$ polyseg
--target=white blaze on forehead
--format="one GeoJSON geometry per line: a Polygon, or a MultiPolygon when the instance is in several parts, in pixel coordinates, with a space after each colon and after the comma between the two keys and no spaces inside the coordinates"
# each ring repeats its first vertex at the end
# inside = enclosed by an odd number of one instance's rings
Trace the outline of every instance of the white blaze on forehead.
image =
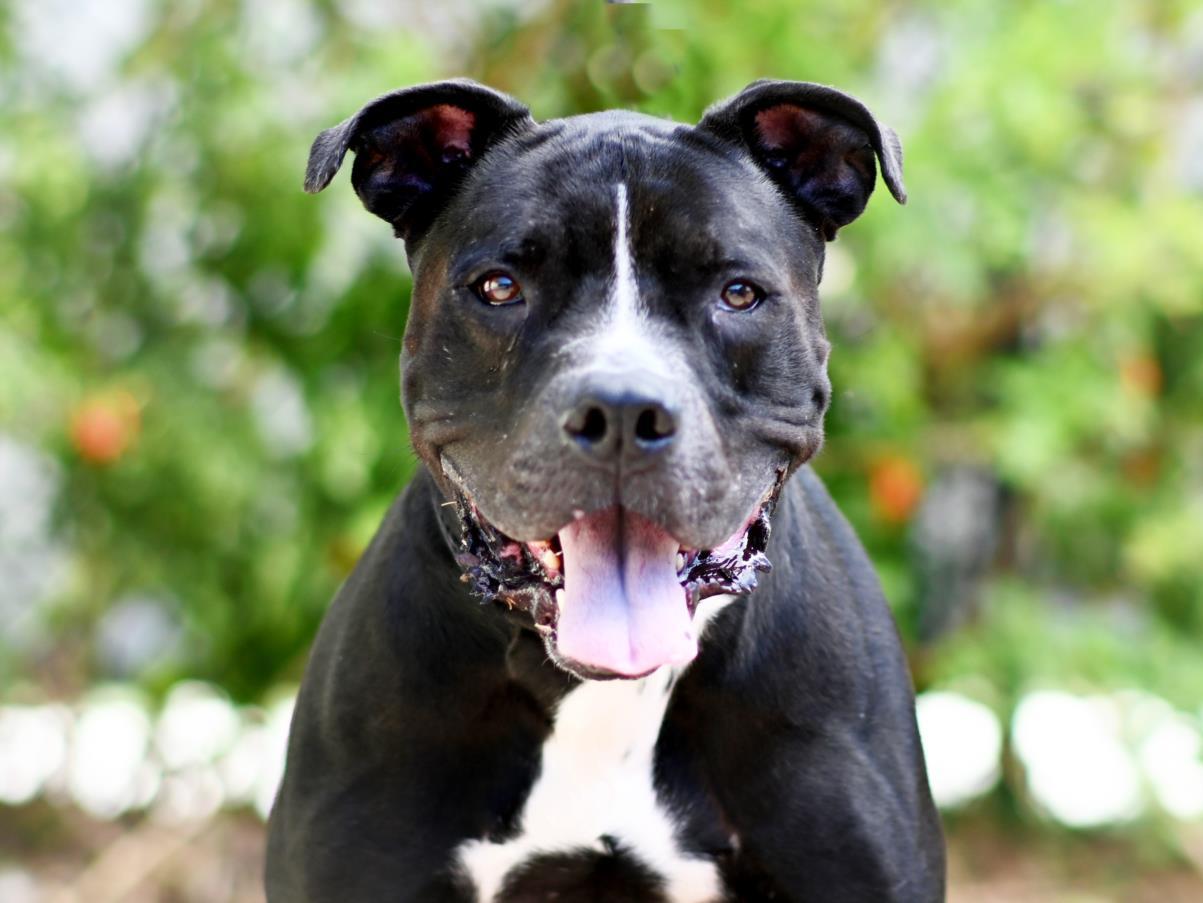
{"type": "Polygon", "coordinates": [[[629,221],[630,217],[626,185],[621,183],[616,186],[616,230],[614,252],[614,265],[613,316],[618,320],[629,318],[637,319],[639,312],[639,290],[637,280],[635,276],[629,234],[629,221]]]}
{"type": "Polygon", "coordinates": [[[597,363],[621,371],[641,371],[653,374],[668,374],[665,343],[658,341],[655,327],[642,303],[636,271],[635,255],[630,238],[631,215],[627,187],[623,182],[614,186],[615,198],[615,223],[612,277],[603,310],[599,312],[597,329],[580,339],[581,343],[587,343],[597,363]]]}

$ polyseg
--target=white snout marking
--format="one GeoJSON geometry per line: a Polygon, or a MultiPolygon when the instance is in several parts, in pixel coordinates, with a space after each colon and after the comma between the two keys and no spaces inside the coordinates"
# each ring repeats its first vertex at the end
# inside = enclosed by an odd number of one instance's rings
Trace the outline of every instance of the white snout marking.
{"type": "MultiPolygon", "coordinates": [[[[460,866],[476,886],[479,903],[492,903],[512,869],[539,854],[583,848],[603,850],[602,835],[609,835],[665,880],[666,897],[673,903],[714,903],[722,897],[722,881],[712,860],[683,853],[676,840],[677,830],[671,815],[657,797],[653,782],[653,751],[673,688],[686,667],[665,667],[644,678],[630,681],[584,681],[563,699],[556,714],[553,733],[543,746],[541,773],[524,806],[520,820],[521,834],[501,844],[472,839],[455,851],[460,866]]],[[[697,613],[699,635],[703,637],[706,625],[733,597],[717,596],[700,603],[697,613]]]]}

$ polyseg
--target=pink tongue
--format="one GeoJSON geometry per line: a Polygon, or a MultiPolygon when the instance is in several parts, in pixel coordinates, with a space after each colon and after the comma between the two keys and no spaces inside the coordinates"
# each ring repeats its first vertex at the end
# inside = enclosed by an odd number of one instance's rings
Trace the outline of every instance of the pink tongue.
{"type": "Polygon", "coordinates": [[[616,507],[581,518],[559,532],[564,564],[564,589],[561,597],[556,644],[560,654],[581,664],[627,676],[643,675],[665,664],[683,664],[695,658],[697,642],[684,591],[677,578],[676,558],[679,548],[677,541],[649,520],[616,507]]]}

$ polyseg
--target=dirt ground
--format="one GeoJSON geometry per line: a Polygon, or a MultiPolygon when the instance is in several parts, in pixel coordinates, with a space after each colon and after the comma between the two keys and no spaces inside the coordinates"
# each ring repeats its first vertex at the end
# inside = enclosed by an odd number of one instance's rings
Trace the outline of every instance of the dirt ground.
{"type": "MultiPolygon", "coordinates": [[[[5,903],[263,903],[260,876],[264,838],[263,825],[252,815],[224,815],[201,825],[167,826],[145,817],[103,824],[45,805],[0,810],[0,902],[5,903]]],[[[1021,843],[988,824],[957,826],[950,839],[950,902],[959,903],[1196,903],[1203,900],[1203,875],[1186,863],[1154,862],[1132,841],[1045,838],[1021,843]]]]}

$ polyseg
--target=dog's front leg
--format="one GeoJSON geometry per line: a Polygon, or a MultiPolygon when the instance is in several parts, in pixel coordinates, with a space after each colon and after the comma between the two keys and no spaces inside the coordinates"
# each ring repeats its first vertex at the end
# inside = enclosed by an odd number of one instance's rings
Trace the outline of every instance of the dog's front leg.
{"type": "Polygon", "coordinates": [[[906,742],[884,751],[843,728],[822,735],[777,744],[768,760],[753,761],[740,777],[744,787],[725,801],[728,818],[737,826],[739,858],[747,871],[768,876],[775,891],[771,899],[803,903],[935,903],[944,899],[944,865],[939,823],[929,805],[922,775],[916,775],[906,742]]]}

